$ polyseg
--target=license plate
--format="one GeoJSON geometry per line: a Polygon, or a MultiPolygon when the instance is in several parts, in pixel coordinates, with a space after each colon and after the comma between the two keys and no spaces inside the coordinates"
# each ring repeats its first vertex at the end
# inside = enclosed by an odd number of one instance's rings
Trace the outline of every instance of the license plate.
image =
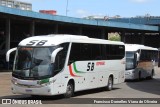
{"type": "Polygon", "coordinates": [[[27,89],[25,90],[27,93],[31,93],[33,91],[31,89],[27,89]]]}

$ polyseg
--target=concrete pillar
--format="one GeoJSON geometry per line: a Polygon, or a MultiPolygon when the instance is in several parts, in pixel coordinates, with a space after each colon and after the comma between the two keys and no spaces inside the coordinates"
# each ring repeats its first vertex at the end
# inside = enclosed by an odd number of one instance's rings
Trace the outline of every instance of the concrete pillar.
{"type": "Polygon", "coordinates": [[[145,45],[145,34],[143,32],[141,35],[141,44],[145,45]]]}
{"type": "Polygon", "coordinates": [[[35,21],[32,21],[30,25],[30,36],[34,36],[35,34],[35,21]]]}
{"type": "Polygon", "coordinates": [[[11,24],[10,23],[10,19],[6,19],[6,25],[5,23],[6,27],[5,30],[6,34],[5,32],[6,37],[5,40],[6,38],[6,42],[5,45],[6,43],[5,47],[6,53],[10,48],[10,28],[11,24]]]}
{"type": "MultiPolygon", "coordinates": [[[[158,41],[160,41],[160,33],[159,31],[158,37],[158,41]]],[[[158,43],[158,48],[160,48],[160,43],[158,43]]]]}
{"type": "Polygon", "coordinates": [[[78,31],[78,35],[83,35],[82,32],[82,27],[79,27],[78,31]]]}
{"type": "Polygon", "coordinates": [[[105,38],[107,41],[109,37],[108,36],[108,32],[106,32],[105,34],[105,38]]]}
{"type": "Polygon", "coordinates": [[[108,37],[105,36],[107,36],[104,28],[102,28],[101,33],[101,39],[106,39],[107,38],[108,40],[108,37]]]}
{"type": "Polygon", "coordinates": [[[125,33],[121,33],[120,37],[121,35],[121,41],[125,43],[126,41],[126,40],[125,36],[126,38],[125,33]]]}
{"type": "Polygon", "coordinates": [[[58,30],[59,25],[57,24],[55,25],[55,29],[54,33],[57,34],[58,34],[59,31],[58,30]]]}

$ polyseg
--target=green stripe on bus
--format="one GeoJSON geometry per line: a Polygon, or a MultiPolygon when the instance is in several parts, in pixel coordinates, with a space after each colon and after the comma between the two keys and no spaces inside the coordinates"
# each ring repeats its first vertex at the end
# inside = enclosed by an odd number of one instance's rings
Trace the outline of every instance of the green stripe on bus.
{"type": "Polygon", "coordinates": [[[48,83],[49,82],[49,78],[45,79],[42,79],[40,82],[40,84],[48,83]]]}
{"type": "Polygon", "coordinates": [[[74,71],[77,73],[86,73],[82,71],[79,71],[77,70],[75,62],[73,63],[74,71]]]}

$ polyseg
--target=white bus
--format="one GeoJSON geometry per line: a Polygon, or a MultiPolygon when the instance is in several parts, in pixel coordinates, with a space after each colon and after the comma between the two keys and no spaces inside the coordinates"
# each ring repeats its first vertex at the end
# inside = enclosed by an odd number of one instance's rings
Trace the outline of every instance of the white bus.
{"type": "Polygon", "coordinates": [[[125,47],[124,43],[120,42],[116,42],[105,40],[90,38],[85,36],[69,35],[46,35],[42,36],[29,37],[25,39],[20,42],[17,48],[10,49],[7,53],[6,60],[9,61],[9,54],[16,50],[14,65],[12,75],[12,93],[35,95],[53,95],[64,94],[66,98],[73,96],[74,92],[96,88],[100,87],[104,87],[109,90],[112,90],[113,84],[121,83],[124,82],[125,70],[125,47]]]}
{"type": "Polygon", "coordinates": [[[153,78],[153,77],[155,73],[155,69],[156,65],[158,68],[158,49],[156,48],[146,46],[142,45],[134,44],[127,44],[125,45],[126,53],[126,66],[125,79],[128,80],[126,79],[135,80],[133,79],[141,80],[143,78],[148,78],[146,77],[152,78],[153,78]]]}

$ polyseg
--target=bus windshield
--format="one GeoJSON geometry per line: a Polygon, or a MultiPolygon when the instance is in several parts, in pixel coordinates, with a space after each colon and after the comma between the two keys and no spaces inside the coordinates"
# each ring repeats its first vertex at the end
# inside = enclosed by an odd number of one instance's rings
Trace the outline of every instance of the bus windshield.
{"type": "Polygon", "coordinates": [[[135,52],[126,52],[126,70],[130,70],[135,68],[136,63],[135,59],[136,61],[135,56],[135,52]]]}
{"type": "Polygon", "coordinates": [[[54,66],[55,65],[51,63],[51,56],[52,52],[58,47],[43,47],[39,48],[39,47],[34,48],[28,47],[19,47],[17,52],[16,55],[15,62],[14,66],[13,73],[12,75],[23,79],[41,79],[46,77],[50,77],[53,76],[54,72],[53,73],[54,66]]]}

